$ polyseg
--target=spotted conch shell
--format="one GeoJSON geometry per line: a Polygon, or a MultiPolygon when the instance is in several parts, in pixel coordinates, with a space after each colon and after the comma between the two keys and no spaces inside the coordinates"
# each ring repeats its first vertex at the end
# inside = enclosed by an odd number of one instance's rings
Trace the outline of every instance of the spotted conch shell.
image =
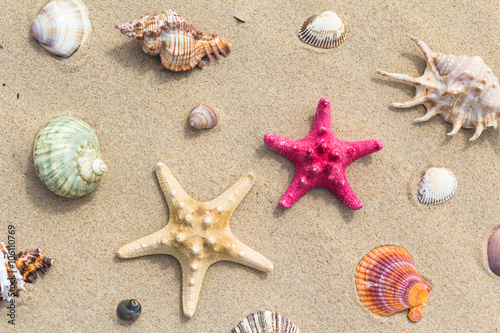
{"type": "Polygon", "coordinates": [[[455,135],[461,127],[470,128],[475,128],[475,132],[470,141],[476,140],[487,126],[497,128],[500,115],[500,91],[499,82],[490,69],[479,56],[458,56],[432,52],[426,44],[415,36],[412,39],[426,56],[427,67],[423,75],[418,78],[402,74],[397,74],[376,70],[380,74],[416,86],[416,97],[404,103],[393,103],[392,106],[398,108],[409,108],[421,104],[427,108],[427,112],[423,117],[416,119],[416,123],[426,121],[438,114],[446,121],[453,124],[453,130],[447,135],[455,135]]]}
{"type": "Polygon", "coordinates": [[[357,267],[355,280],[359,297],[361,301],[369,310],[378,315],[385,316],[391,316],[398,312],[410,308],[409,317],[411,321],[419,321],[423,315],[423,310],[426,305],[431,289],[430,285],[420,277],[410,256],[405,250],[394,246],[383,246],[373,250],[361,260],[357,267]]]}
{"type": "Polygon", "coordinates": [[[203,68],[202,58],[206,56],[212,61],[212,54],[218,59],[220,55],[226,56],[230,51],[230,44],[219,38],[217,34],[206,35],[187,22],[176,12],[172,10],[168,10],[155,16],[145,14],[140,18],[127,23],[116,25],[116,28],[129,37],[134,38],[137,42],[143,46],[144,52],[150,55],[160,56],[162,66],[166,69],[174,71],[185,71],[190,70],[197,66],[203,68]]]}

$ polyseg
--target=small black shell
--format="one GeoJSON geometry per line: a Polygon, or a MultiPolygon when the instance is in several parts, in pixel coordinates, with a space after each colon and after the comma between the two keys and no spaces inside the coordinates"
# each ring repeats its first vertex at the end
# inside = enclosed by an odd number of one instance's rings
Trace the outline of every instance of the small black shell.
{"type": "Polygon", "coordinates": [[[124,300],[120,302],[117,308],[117,314],[121,319],[129,321],[134,321],[138,318],[141,313],[141,307],[140,303],[136,300],[134,299],[130,299],[132,300],[124,300]]]}

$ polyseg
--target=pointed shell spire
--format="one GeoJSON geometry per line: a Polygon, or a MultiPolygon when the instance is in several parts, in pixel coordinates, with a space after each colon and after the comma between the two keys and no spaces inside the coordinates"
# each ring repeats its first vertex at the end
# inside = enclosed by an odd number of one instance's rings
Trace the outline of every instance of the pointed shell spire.
{"type": "Polygon", "coordinates": [[[68,58],[83,45],[88,38],[91,32],[91,23],[88,10],[84,3],[80,0],[51,0],[39,13],[32,23],[31,28],[31,35],[40,42],[43,47],[52,55],[58,58],[68,58]]]}

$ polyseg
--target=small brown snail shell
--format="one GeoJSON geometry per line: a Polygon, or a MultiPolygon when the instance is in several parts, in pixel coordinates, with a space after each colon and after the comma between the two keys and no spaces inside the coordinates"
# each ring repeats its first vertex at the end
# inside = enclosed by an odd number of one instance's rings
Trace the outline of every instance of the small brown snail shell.
{"type": "Polygon", "coordinates": [[[216,126],[218,120],[218,116],[216,112],[210,107],[206,105],[201,104],[193,108],[189,116],[189,123],[193,128],[198,129],[208,129],[212,128],[216,126]]]}

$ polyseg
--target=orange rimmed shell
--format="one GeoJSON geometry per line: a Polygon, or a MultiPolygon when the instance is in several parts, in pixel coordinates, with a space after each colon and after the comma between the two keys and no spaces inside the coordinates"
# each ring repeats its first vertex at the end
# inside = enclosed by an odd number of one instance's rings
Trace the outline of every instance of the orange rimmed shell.
{"type": "Polygon", "coordinates": [[[418,321],[422,318],[423,310],[426,305],[431,289],[430,285],[420,277],[410,256],[405,250],[394,246],[383,246],[373,250],[361,260],[357,267],[355,280],[359,297],[361,301],[369,310],[378,315],[385,316],[390,316],[400,311],[410,308],[409,317],[411,321],[418,321]]]}
{"type": "Polygon", "coordinates": [[[204,65],[201,61],[206,55],[212,61],[212,54],[218,59],[221,53],[225,58],[230,51],[230,44],[224,41],[216,34],[207,35],[198,30],[192,25],[188,23],[176,12],[172,10],[168,10],[155,16],[146,14],[139,18],[130,22],[117,25],[115,27],[127,36],[134,38],[136,42],[142,45],[144,52],[151,55],[160,56],[162,66],[166,69],[174,71],[185,71],[190,70],[197,66],[202,69],[204,65]]]}

